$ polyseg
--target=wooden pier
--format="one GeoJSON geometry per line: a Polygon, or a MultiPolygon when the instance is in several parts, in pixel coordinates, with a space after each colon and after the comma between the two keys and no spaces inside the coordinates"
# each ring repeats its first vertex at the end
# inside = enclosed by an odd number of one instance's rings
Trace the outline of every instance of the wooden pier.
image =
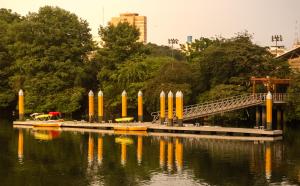
{"type": "MultiPolygon", "coordinates": [[[[269,141],[282,140],[282,130],[266,130],[262,129],[242,128],[223,127],[217,126],[194,126],[191,124],[186,124],[182,127],[170,126],[155,124],[149,122],[137,123],[90,123],[83,121],[65,121],[63,122],[56,122],[60,124],[60,129],[64,131],[98,132],[102,133],[111,134],[142,135],[160,136],[173,137],[194,137],[199,138],[239,140],[245,141],[254,140],[260,141],[261,140],[269,141]],[[135,127],[142,127],[146,128],[145,131],[132,131],[129,129],[135,127]],[[128,130],[122,131],[114,129],[118,128],[123,128],[128,128],[128,130]]],[[[45,121],[14,121],[13,124],[15,128],[34,128],[34,125],[38,124],[45,123],[45,121]]]]}

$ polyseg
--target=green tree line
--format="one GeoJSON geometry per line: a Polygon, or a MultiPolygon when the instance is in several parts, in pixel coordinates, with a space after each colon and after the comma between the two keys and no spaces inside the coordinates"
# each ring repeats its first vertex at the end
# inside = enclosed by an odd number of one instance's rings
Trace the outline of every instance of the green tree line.
{"type": "MultiPolygon", "coordinates": [[[[117,25],[100,26],[98,32],[101,39],[101,48],[93,41],[87,21],[80,18],[75,14],[58,7],[45,6],[35,12],[22,16],[7,9],[0,9],[0,108],[4,110],[9,108],[16,109],[17,91],[22,88],[25,93],[26,113],[43,112],[54,110],[60,111],[65,114],[80,113],[79,115],[86,113],[87,105],[87,94],[90,89],[96,92],[101,89],[104,93],[105,118],[110,119],[120,116],[121,102],[121,92],[126,89],[128,96],[128,107],[130,115],[136,116],[137,94],[140,89],[144,94],[144,104],[146,119],[150,113],[159,109],[159,95],[162,90],[175,92],[179,89],[184,93],[184,105],[199,103],[214,99],[250,92],[251,87],[249,80],[251,76],[263,77],[267,75],[285,78],[292,76],[286,61],[277,61],[266,49],[252,42],[252,36],[246,32],[239,33],[231,38],[200,38],[187,45],[182,45],[180,50],[174,50],[173,59],[171,55],[172,51],[169,46],[160,46],[151,43],[145,44],[138,42],[139,30],[125,22],[117,25]]],[[[300,106],[296,105],[291,106],[293,110],[291,118],[300,114],[300,106]]],[[[295,82],[289,92],[296,92],[300,84],[295,77],[295,82]]],[[[239,118],[242,111],[234,112],[239,118]]]]}

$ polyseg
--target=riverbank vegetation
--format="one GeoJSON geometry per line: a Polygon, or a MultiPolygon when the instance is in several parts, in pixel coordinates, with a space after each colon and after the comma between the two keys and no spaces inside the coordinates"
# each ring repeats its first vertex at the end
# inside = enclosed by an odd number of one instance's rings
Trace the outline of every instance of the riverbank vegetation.
{"type": "MultiPolygon", "coordinates": [[[[104,92],[105,108],[105,118],[109,119],[120,116],[121,102],[121,92],[126,89],[128,96],[128,107],[130,115],[136,115],[137,92],[141,90],[144,94],[144,104],[146,117],[159,108],[159,95],[162,90],[175,92],[179,90],[183,91],[185,105],[199,103],[215,99],[251,92],[250,76],[262,77],[269,76],[283,78],[292,77],[286,61],[277,61],[266,49],[252,42],[252,36],[246,32],[239,33],[231,38],[200,38],[187,45],[182,45],[180,50],[172,50],[167,46],[160,46],[151,43],[145,44],[138,42],[139,31],[127,23],[121,23],[116,26],[109,25],[105,27],[100,26],[99,33],[101,40],[101,46],[97,45],[92,39],[88,23],[72,13],[57,7],[44,6],[37,12],[23,16],[6,9],[0,9],[0,99],[0,108],[16,110],[17,91],[22,88],[25,92],[26,113],[56,110],[69,115],[73,114],[81,117],[87,110],[87,92],[92,89],[96,93],[100,89],[104,92]]],[[[239,118],[247,118],[243,110],[221,116],[224,121],[239,118]]],[[[300,104],[294,104],[291,118],[300,115],[300,104]]],[[[291,87],[290,92],[298,92],[300,84],[298,77],[291,87]]],[[[265,91],[264,87],[260,87],[261,92],[265,91]]]]}

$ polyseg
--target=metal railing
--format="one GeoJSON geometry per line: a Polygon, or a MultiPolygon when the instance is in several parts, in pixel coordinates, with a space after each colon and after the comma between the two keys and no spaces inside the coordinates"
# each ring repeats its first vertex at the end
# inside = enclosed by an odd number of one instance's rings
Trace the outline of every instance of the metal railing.
{"type": "MultiPolygon", "coordinates": [[[[227,112],[244,108],[257,105],[262,104],[266,101],[265,100],[267,94],[265,93],[257,93],[255,94],[245,94],[226,98],[207,102],[202,103],[193,105],[185,106],[183,112],[183,120],[189,120],[221,113],[227,112]]],[[[276,103],[285,103],[287,99],[288,95],[286,94],[278,93],[274,93],[273,95],[272,93],[273,102],[276,103]]],[[[152,112],[151,115],[153,118],[153,123],[157,122],[159,120],[160,116],[160,112],[152,112]]],[[[175,110],[173,110],[174,121],[175,120],[176,120],[175,114],[175,110]]],[[[168,112],[166,109],[165,113],[167,114],[168,112]]]]}

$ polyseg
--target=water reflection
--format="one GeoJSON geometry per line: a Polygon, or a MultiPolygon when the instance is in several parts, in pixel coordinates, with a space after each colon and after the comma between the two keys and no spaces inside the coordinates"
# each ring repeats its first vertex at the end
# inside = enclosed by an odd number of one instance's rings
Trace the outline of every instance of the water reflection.
{"type": "Polygon", "coordinates": [[[143,140],[142,136],[138,136],[137,152],[137,161],[139,165],[141,164],[142,160],[142,154],[143,144],[143,140]]]}
{"type": "Polygon", "coordinates": [[[20,163],[23,163],[23,159],[24,155],[23,151],[24,147],[22,146],[24,146],[24,142],[23,131],[21,130],[19,130],[18,137],[18,158],[20,163]]]}
{"type": "Polygon", "coordinates": [[[181,172],[183,167],[183,145],[181,141],[181,139],[177,138],[176,139],[176,148],[175,146],[176,150],[174,151],[176,151],[175,156],[176,154],[175,158],[176,160],[176,164],[178,172],[181,172]]]}
{"type": "Polygon", "coordinates": [[[103,156],[103,140],[102,136],[99,136],[98,139],[98,155],[97,153],[98,157],[98,164],[101,165],[102,164],[103,156]]]}
{"type": "Polygon", "coordinates": [[[271,149],[270,144],[268,144],[266,145],[265,158],[265,167],[266,179],[269,180],[270,180],[272,173],[272,164],[271,153],[271,149]]]}
{"type": "Polygon", "coordinates": [[[172,171],[173,167],[173,145],[172,140],[171,138],[168,142],[168,148],[167,146],[168,150],[168,157],[167,155],[168,159],[167,157],[168,166],[168,170],[171,171],[172,171]]]}
{"type": "MultiPolygon", "coordinates": [[[[65,171],[70,167],[72,171],[78,171],[79,179],[85,180],[90,184],[108,184],[112,182],[127,185],[139,185],[142,183],[147,185],[164,183],[160,180],[174,179],[175,185],[179,179],[181,184],[190,184],[195,185],[199,184],[220,185],[226,184],[233,185],[243,185],[246,183],[250,185],[266,185],[273,183],[298,184],[300,177],[300,159],[296,155],[295,148],[284,148],[284,142],[266,142],[260,141],[252,142],[232,141],[208,139],[185,138],[173,137],[154,137],[142,135],[127,135],[123,133],[114,135],[107,135],[103,133],[76,133],[46,130],[31,130],[27,132],[20,129],[17,136],[17,156],[20,163],[31,168],[32,164],[38,165],[42,163],[43,169],[51,167],[48,171],[55,170],[59,172],[65,171]],[[54,136],[61,136],[56,140],[48,141],[47,143],[41,142],[41,138],[37,138],[36,132],[52,135],[52,140],[54,136]],[[27,157],[24,160],[24,150],[27,157]],[[290,165],[291,160],[295,166],[290,165]],[[216,177],[215,174],[222,175],[216,177]],[[24,143],[27,149],[24,149],[24,143]],[[295,159],[287,160],[291,158],[295,159]]],[[[168,184],[172,184],[171,180],[168,184]]]]}
{"type": "Polygon", "coordinates": [[[165,141],[162,139],[160,139],[160,157],[159,155],[160,163],[160,167],[163,168],[165,164],[165,141]]]}
{"type": "Polygon", "coordinates": [[[127,158],[127,145],[129,145],[133,144],[133,142],[131,138],[125,137],[117,137],[116,139],[115,137],[115,142],[121,144],[121,164],[124,166],[126,164],[127,158]]]}
{"type": "Polygon", "coordinates": [[[88,163],[90,167],[93,162],[94,158],[94,139],[91,134],[89,134],[88,143],[88,163]]]}
{"type": "Polygon", "coordinates": [[[34,138],[36,139],[45,141],[52,140],[59,137],[60,135],[60,133],[59,128],[55,130],[56,129],[49,129],[47,130],[39,128],[34,128],[32,131],[34,138]]]}

